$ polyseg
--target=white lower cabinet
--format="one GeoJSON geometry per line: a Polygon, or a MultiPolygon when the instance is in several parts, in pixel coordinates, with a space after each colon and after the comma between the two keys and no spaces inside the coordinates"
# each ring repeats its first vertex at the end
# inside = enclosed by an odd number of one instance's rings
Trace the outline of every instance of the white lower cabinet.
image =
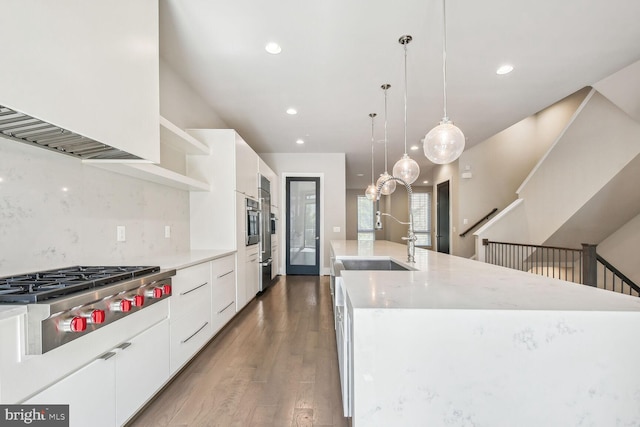
{"type": "Polygon", "coordinates": [[[116,410],[116,425],[122,425],[141,407],[147,402],[169,377],[169,320],[165,320],[120,346],[121,350],[115,355],[116,380],[115,384],[116,410]]]}
{"type": "Polygon", "coordinates": [[[341,277],[335,277],[335,291],[334,308],[336,331],[336,339],[339,371],[341,386],[344,416],[348,417],[352,416],[352,410],[351,406],[352,398],[352,363],[351,354],[352,350],[351,329],[351,318],[347,308],[345,291],[343,285],[341,277]]]}
{"type": "Polygon", "coordinates": [[[31,404],[69,404],[70,427],[98,426],[121,426],[142,407],[169,378],[169,364],[168,319],[164,320],[114,348],[89,364],[61,380],[24,402],[31,404]]]}
{"type": "Polygon", "coordinates": [[[213,334],[211,296],[212,285],[211,270],[211,262],[204,262],[178,271],[173,280],[173,294],[170,301],[170,369],[172,374],[176,372],[185,364],[209,341],[213,334]]]}
{"type": "Polygon", "coordinates": [[[247,251],[247,256],[245,269],[246,273],[246,304],[255,297],[259,290],[259,284],[261,269],[259,259],[259,245],[254,245],[255,251],[252,249],[247,251]]]}
{"type": "Polygon", "coordinates": [[[101,427],[112,427],[116,425],[115,395],[115,360],[111,357],[115,353],[110,353],[96,360],[24,402],[28,404],[69,404],[69,427],[84,427],[88,426],[101,427]]]}
{"type": "Polygon", "coordinates": [[[212,294],[211,298],[213,334],[217,332],[235,315],[236,311],[235,303],[236,301],[236,259],[235,255],[231,255],[212,261],[212,294]]]}

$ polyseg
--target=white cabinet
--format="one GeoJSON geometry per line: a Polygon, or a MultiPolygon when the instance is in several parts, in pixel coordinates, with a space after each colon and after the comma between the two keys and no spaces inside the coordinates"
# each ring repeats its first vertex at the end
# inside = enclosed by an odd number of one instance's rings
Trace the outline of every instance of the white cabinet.
{"type": "Polygon", "coordinates": [[[173,292],[170,302],[170,370],[172,374],[176,372],[186,363],[209,341],[213,334],[212,324],[211,285],[211,262],[206,262],[191,267],[179,270],[172,281],[173,287],[173,292]]]}
{"type": "Polygon", "coordinates": [[[258,180],[258,167],[259,157],[249,145],[238,136],[235,141],[236,153],[236,191],[244,194],[252,198],[257,199],[258,197],[258,189],[259,185],[258,180]]]}
{"type": "Polygon", "coordinates": [[[31,404],[70,404],[70,427],[96,426],[120,426],[130,419],[162,386],[169,377],[168,319],[165,319],[134,337],[122,343],[84,367],[54,384],[26,401],[31,404]]]}
{"type": "Polygon", "coordinates": [[[245,207],[246,199],[244,195],[237,193],[236,200],[236,211],[238,212],[237,225],[237,260],[236,289],[236,311],[238,312],[257,294],[259,287],[259,274],[260,272],[259,253],[260,248],[258,244],[247,246],[245,244],[246,225],[245,216],[245,207]]]}
{"type": "Polygon", "coordinates": [[[197,169],[203,173],[212,173],[221,184],[230,185],[233,190],[255,199],[258,197],[258,169],[259,157],[234,129],[188,129],[188,133],[209,147],[211,154],[206,161],[200,158],[201,162],[189,164],[190,168],[197,169]],[[216,170],[210,170],[213,166],[216,170]]]}
{"type": "Polygon", "coordinates": [[[116,409],[116,425],[123,425],[140,408],[147,402],[169,377],[169,330],[168,319],[163,321],[121,345],[115,357],[115,368],[116,376],[115,387],[116,409]]]}
{"type": "Polygon", "coordinates": [[[259,174],[265,176],[269,180],[270,186],[270,192],[272,211],[279,206],[279,182],[278,177],[274,171],[261,159],[259,159],[259,174]]]}
{"type": "Polygon", "coordinates": [[[344,291],[341,277],[335,277],[335,283],[336,291],[334,310],[336,329],[336,338],[338,361],[340,380],[341,386],[344,415],[349,417],[349,372],[348,368],[349,358],[348,356],[349,352],[348,348],[349,344],[347,328],[348,322],[348,315],[344,301],[344,291]]]}
{"type": "Polygon", "coordinates": [[[24,113],[154,162],[160,161],[158,120],[159,110],[159,9],[157,0],[130,1],[126,0],[99,1],[67,0],[62,8],[58,2],[26,1],[10,2],[10,13],[0,13],[0,28],[16,42],[3,45],[0,72],[0,91],[2,104],[24,113]]]}
{"type": "Polygon", "coordinates": [[[212,261],[212,295],[211,299],[212,311],[212,325],[214,334],[220,330],[236,313],[236,255],[230,255],[225,257],[212,261]]]}
{"type": "Polygon", "coordinates": [[[280,249],[279,244],[279,239],[277,234],[272,234],[271,238],[272,258],[272,269],[271,278],[274,279],[278,275],[279,265],[279,260],[280,258],[279,253],[280,249]]]}
{"type": "Polygon", "coordinates": [[[116,353],[108,353],[29,399],[24,404],[69,404],[69,427],[84,427],[88,426],[103,427],[112,427],[116,425],[115,397],[115,361],[112,357],[116,353]]]}
{"type": "Polygon", "coordinates": [[[254,298],[258,291],[259,287],[259,245],[252,245],[243,250],[238,250],[238,254],[243,253],[242,257],[238,256],[238,270],[236,288],[236,311],[240,311],[250,300],[254,298]]]}
{"type": "Polygon", "coordinates": [[[247,251],[246,270],[246,299],[247,303],[253,299],[259,291],[259,284],[261,269],[259,258],[259,245],[254,245],[256,248],[254,252],[253,247],[247,251]]]}
{"type": "Polygon", "coordinates": [[[187,132],[204,143],[209,147],[211,154],[207,156],[188,156],[187,161],[188,175],[211,183],[211,191],[204,193],[190,193],[191,249],[228,248],[242,248],[237,243],[236,233],[244,222],[245,205],[236,205],[236,195],[247,196],[257,199],[257,178],[258,156],[234,130],[224,129],[192,129],[187,132]]]}

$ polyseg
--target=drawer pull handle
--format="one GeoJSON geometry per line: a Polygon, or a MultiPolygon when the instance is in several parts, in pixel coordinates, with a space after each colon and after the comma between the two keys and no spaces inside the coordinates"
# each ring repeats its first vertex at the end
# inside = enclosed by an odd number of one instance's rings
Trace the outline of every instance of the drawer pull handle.
{"type": "Polygon", "coordinates": [[[131,344],[130,342],[125,342],[115,347],[122,350],[123,350],[132,345],[131,344]]]}
{"type": "Polygon", "coordinates": [[[192,292],[207,285],[209,283],[207,282],[204,283],[196,287],[184,292],[180,293],[180,296],[182,296],[192,292]]]}
{"type": "Polygon", "coordinates": [[[234,272],[234,270],[231,270],[227,272],[217,276],[218,279],[228,275],[234,272]]]}
{"type": "Polygon", "coordinates": [[[229,304],[219,311],[218,312],[217,314],[220,314],[226,310],[231,306],[233,305],[235,301],[231,301],[229,304]]]}
{"type": "Polygon", "coordinates": [[[190,340],[207,326],[209,322],[205,322],[202,326],[186,339],[181,341],[182,345],[190,340]]]}
{"type": "Polygon", "coordinates": [[[108,352],[98,357],[98,359],[103,360],[107,360],[112,357],[116,355],[116,353],[114,352],[108,352]]]}

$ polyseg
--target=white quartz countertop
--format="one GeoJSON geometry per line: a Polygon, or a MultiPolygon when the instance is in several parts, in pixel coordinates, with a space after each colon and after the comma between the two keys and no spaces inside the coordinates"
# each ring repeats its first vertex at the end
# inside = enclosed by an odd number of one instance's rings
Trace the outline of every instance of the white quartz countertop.
{"type": "MultiPolygon", "coordinates": [[[[237,250],[227,249],[213,249],[211,250],[195,250],[160,256],[155,255],[151,256],[144,256],[129,260],[119,264],[124,265],[140,265],[159,266],[163,269],[173,269],[180,270],[191,266],[221,258],[235,253],[237,250]]],[[[0,305],[0,320],[23,314],[27,312],[27,305],[0,305]]],[[[99,263],[92,263],[98,266],[99,263]]]]}
{"type": "Polygon", "coordinates": [[[141,257],[125,263],[131,265],[158,265],[163,269],[183,269],[194,265],[224,257],[228,255],[234,254],[237,250],[225,249],[213,249],[209,250],[194,250],[167,255],[157,256],[141,257]]]}
{"type": "Polygon", "coordinates": [[[604,311],[640,311],[640,298],[620,294],[591,287],[514,270],[463,258],[416,248],[416,264],[406,263],[406,246],[386,241],[367,242],[349,241],[331,241],[332,252],[336,259],[363,258],[390,258],[417,271],[341,271],[342,277],[349,301],[354,309],[422,309],[531,310],[604,311]]]}

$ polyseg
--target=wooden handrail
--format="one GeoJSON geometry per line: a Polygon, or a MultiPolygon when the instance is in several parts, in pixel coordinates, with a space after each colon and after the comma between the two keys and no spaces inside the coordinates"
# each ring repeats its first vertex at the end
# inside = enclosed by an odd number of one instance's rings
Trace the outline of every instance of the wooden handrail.
{"type": "Polygon", "coordinates": [[[493,208],[488,214],[483,217],[470,227],[459,235],[461,237],[465,237],[465,235],[482,223],[484,221],[488,219],[491,215],[497,211],[498,211],[498,208],[493,208]]]}

